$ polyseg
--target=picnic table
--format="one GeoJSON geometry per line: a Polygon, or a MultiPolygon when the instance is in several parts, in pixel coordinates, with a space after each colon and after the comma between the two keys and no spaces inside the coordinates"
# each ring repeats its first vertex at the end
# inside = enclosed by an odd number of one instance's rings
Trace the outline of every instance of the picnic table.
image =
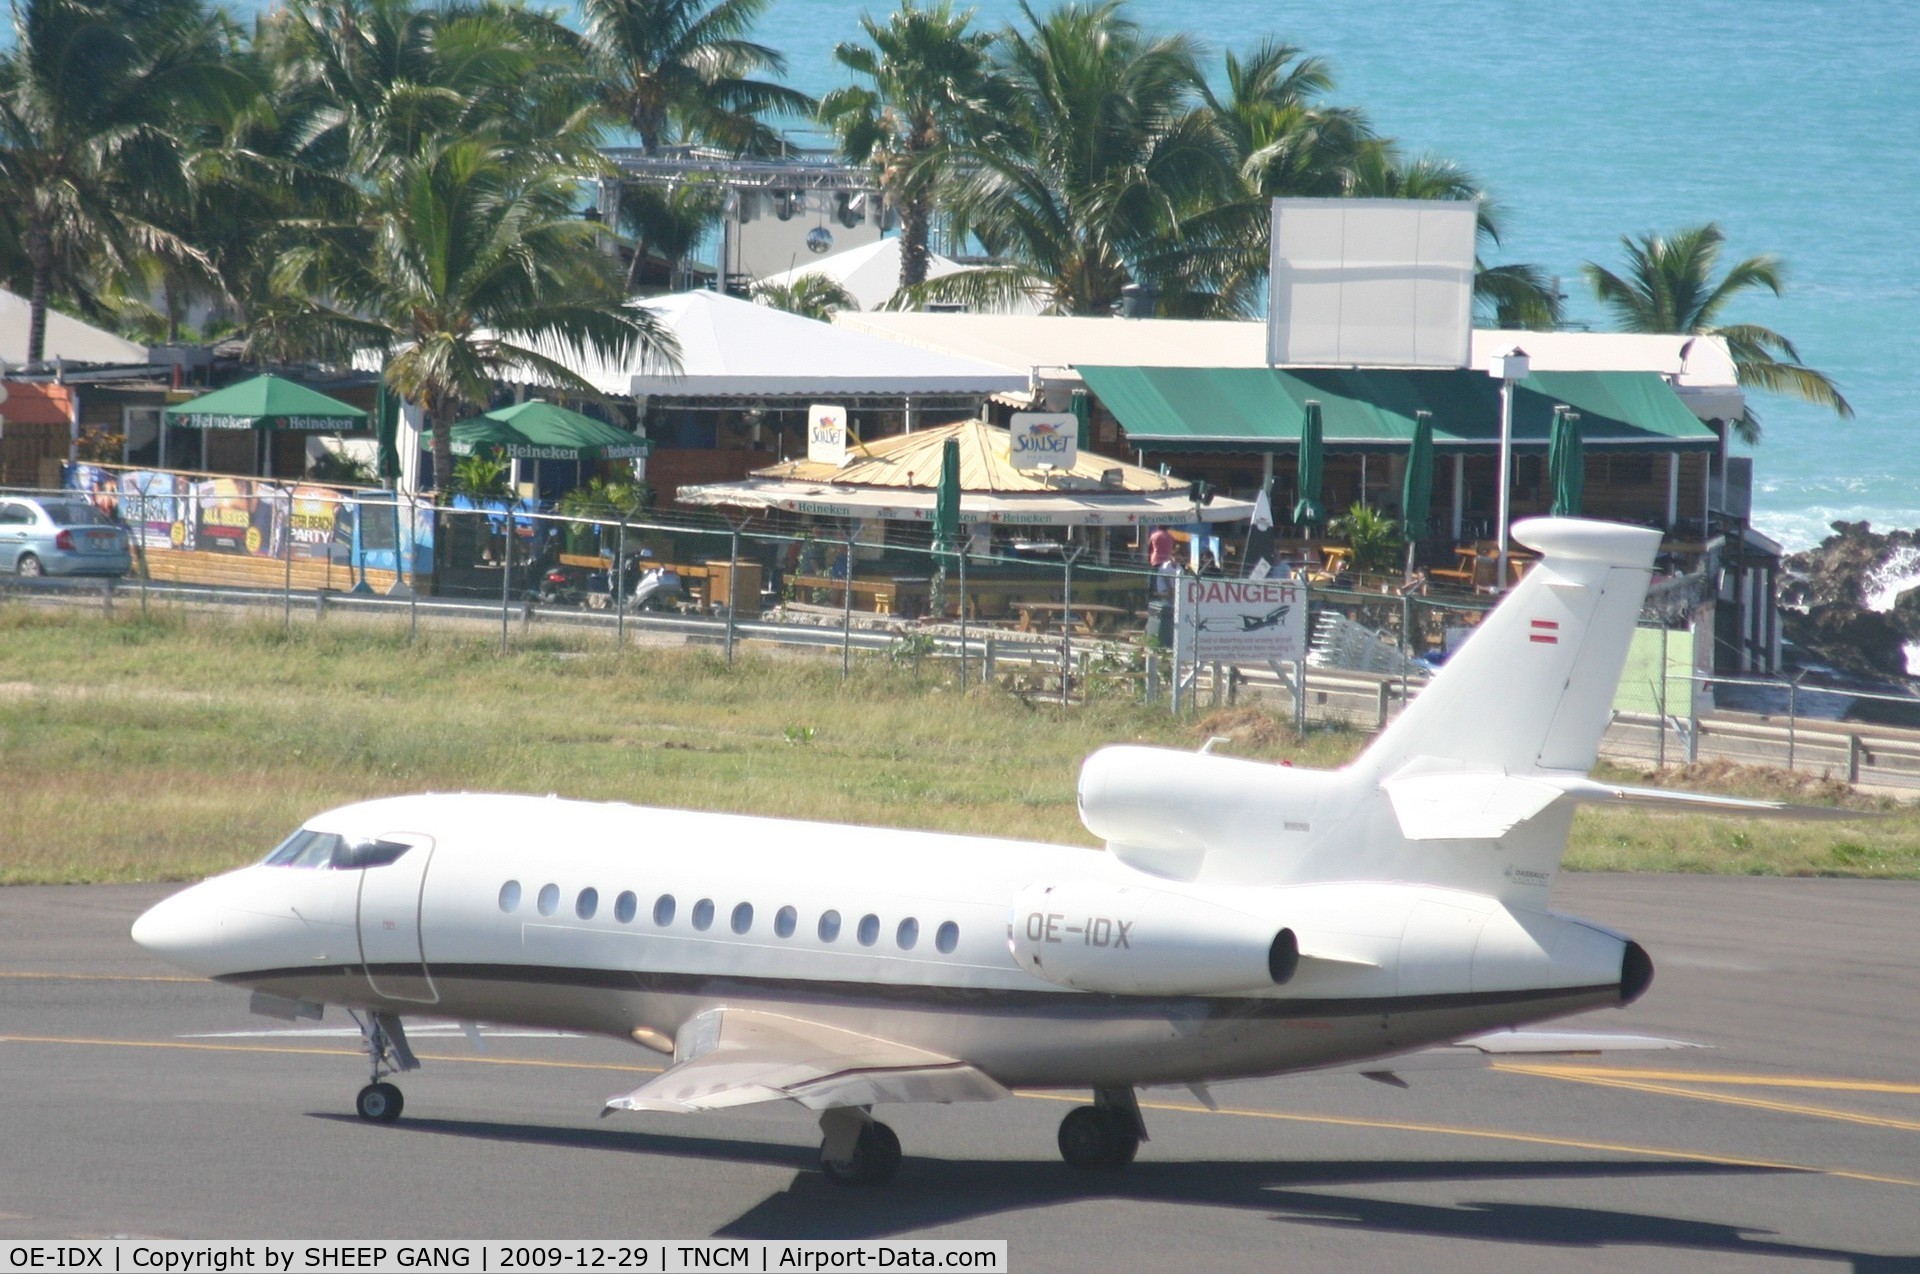
{"type": "Polygon", "coordinates": [[[1111,631],[1132,613],[1124,608],[1096,603],[1075,603],[1070,606],[1062,602],[1038,601],[1017,601],[1015,605],[1019,618],[1015,629],[1020,632],[1045,633],[1055,631],[1069,631],[1085,635],[1111,631]]]}

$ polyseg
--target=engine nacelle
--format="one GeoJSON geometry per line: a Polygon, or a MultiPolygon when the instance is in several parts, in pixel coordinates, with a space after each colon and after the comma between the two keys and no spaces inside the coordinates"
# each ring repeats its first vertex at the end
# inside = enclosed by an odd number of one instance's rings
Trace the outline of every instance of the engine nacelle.
{"type": "Polygon", "coordinates": [[[1218,880],[1237,876],[1271,879],[1279,862],[1311,845],[1326,797],[1344,781],[1341,775],[1222,756],[1125,745],[1103,748],[1085,760],[1077,787],[1081,822],[1122,861],[1151,874],[1191,881],[1203,872],[1218,880]],[[1236,872],[1232,863],[1244,859],[1249,870],[1236,872]]]}
{"type": "Polygon", "coordinates": [[[1252,914],[1204,900],[1149,888],[1082,882],[1031,885],[1014,899],[1009,945],[1016,962],[1030,974],[1057,985],[1083,991],[1136,995],[1199,995],[1244,993],[1284,984],[1292,977],[1300,956],[1294,931],[1252,914]]]}

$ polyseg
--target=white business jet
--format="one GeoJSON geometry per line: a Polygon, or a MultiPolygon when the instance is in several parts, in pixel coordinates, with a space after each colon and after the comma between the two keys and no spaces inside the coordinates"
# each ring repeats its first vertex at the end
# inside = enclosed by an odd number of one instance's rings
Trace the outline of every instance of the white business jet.
{"type": "Polygon", "coordinates": [[[619,1036],[672,1057],[660,1075],[607,1103],[608,1110],[690,1112],[786,1099],[821,1112],[823,1169],[840,1182],[884,1183],[900,1163],[899,1139],[869,1113],[876,1103],[993,1100],[1020,1086],[1093,1090],[1059,1127],[1060,1153],[1079,1168],[1124,1166],[1145,1136],[1136,1086],[1186,1085],[1344,1065],[1391,1078],[1389,1057],[1447,1045],[1469,1053],[1590,1048],[1595,1039],[1512,1032],[1524,1024],[1635,1000],[1653,976],[1649,955],[1623,935],[1548,909],[1575,804],[1585,801],[1768,813],[1784,806],[1599,784],[1588,779],[1661,537],[1656,531],[1582,520],[1534,520],[1513,532],[1544,557],[1420,696],[1347,768],[1323,772],[1150,747],[1107,747],[1085,762],[1078,789],[1080,816],[1105,849],[505,795],[425,795],[355,804],[315,817],[257,865],[220,875],[157,904],[132,926],[135,941],[182,968],[254,991],[254,1010],[292,1019],[344,1005],[362,1026],[374,1072],[357,1105],[367,1120],[397,1119],[403,1099],[387,1076],[416,1066],[401,1020],[409,1014],[619,1036]]]}

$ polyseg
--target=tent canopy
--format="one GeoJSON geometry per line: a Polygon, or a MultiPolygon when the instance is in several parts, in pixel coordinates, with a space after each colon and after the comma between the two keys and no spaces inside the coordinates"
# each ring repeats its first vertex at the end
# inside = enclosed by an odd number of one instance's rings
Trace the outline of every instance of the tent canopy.
{"type": "Polygon", "coordinates": [[[167,408],[162,412],[169,425],[201,429],[331,432],[359,431],[368,427],[368,412],[283,378],[268,373],[167,408]]]}
{"type": "MultiPolygon", "coordinates": [[[[972,419],[857,446],[841,468],[800,459],[769,467],[740,482],[681,487],[676,498],[681,503],[778,510],[824,516],[934,522],[945,442],[953,439],[959,451],[961,522],[1025,525],[1137,526],[1195,521],[1187,484],[1121,461],[1082,453],[1073,467],[1048,473],[1013,468],[1007,431],[972,419]]],[[[1252,514],[1250,502],[1218,499],[1202,509],[1203,521],[1243,520],[1252,514]]]]}
{"type": "Polygon", "coordinates": [[[637,372],[616,392],[679,398],[718,397],[788,397],[870,395],[978,395],[1027,390],[1029,377],[1023,370],[917,349],[710,291],[697,291],[650,299],[642,303],[676,334],[680,348],[680,372],[637,372]]]}
{"type": "MultiPolygon", "coordinates": [[[[789,269],[760,279],[761,284],[790,286],[809,275],[821,276],[839,285],[850,294],[862,310],[876,309],[890,299],[898,289],[901,265],[901,240],[897,237],[883,239],[822,257],[804,260],[789,269]]],[[[968,268],[936,253],[929,253],[928,278],[936,278],[963,271],[968,268]]]]}
{"type": "Polygon", "coordinates": [[[490,452],[516,459],[583,461],[626,459],[649,455],[651,448],[649,441],[617,427],[537,398],[492,411],[453,426],[451,432],[453,454],[464,456],[490,452]]]}
{"type": "MultiPolygon", "coordinates": [[[[1127,431],[1129,445],[1194,451],[1289,452],[1298,449],[1308,399],[1322,403],[1325,445],[1329,452],[1395,452],[1409,448],[1418,410],[1432,411],[1436,450],[1455,453],[1499,445],[1499,381],[1473,370],[1213,368],[1082,366],[1076,370],[1127,431]]],[[[1713,450],[1719,439],[1679,399],[1661,375],[1648,372],[1536,372],[1516,386],[1513,414],[1515,444],[1522,448],[1546,448],[1554,405],[1563,404],[1581,412],[1585,442],[1592,448],[1666,452],[1713,450]]]]}
{"type": "MultiPolygon", "coordinates": [[[[44,359],[96,364],[139,365],[149,363],[148,348],[49,308],[46,317],[44,359]]],[[[0,288],[0,357],[13,365],[26,362],[31,314],[29,299],[0,288]]]]}

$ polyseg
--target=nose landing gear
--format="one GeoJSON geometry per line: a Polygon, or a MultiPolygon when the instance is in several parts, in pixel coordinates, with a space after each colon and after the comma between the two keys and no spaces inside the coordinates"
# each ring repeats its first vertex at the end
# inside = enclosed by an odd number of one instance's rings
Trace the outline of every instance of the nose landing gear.
{"type": "Polygon", "coordinates": [[[366,1121],[392,1123],[400,1118],[404,1104],[403,1094],[397,1086],[385,1080],[385,1076],[419,1068],[420,1064],[408,1045],[401,1019],[396,1015],[378,1012],[363,1013],[348,1010],[362,1033],[364,1047],[370,1059],[372,1080],[356,1095],[356,1113],[366,1121]]]}
{"type": "Polygon", "coordinates": [[[1132,1162],[1146,1133],[1133,1090],[1128,1087],[1095,1090],[1095,1105],[1078,1107],[1067,1114],[1060,1126],[1057,1139],[1061,1155],[1069,1166],[1083,1170],[1119,1170],[1132,1162]]]}

